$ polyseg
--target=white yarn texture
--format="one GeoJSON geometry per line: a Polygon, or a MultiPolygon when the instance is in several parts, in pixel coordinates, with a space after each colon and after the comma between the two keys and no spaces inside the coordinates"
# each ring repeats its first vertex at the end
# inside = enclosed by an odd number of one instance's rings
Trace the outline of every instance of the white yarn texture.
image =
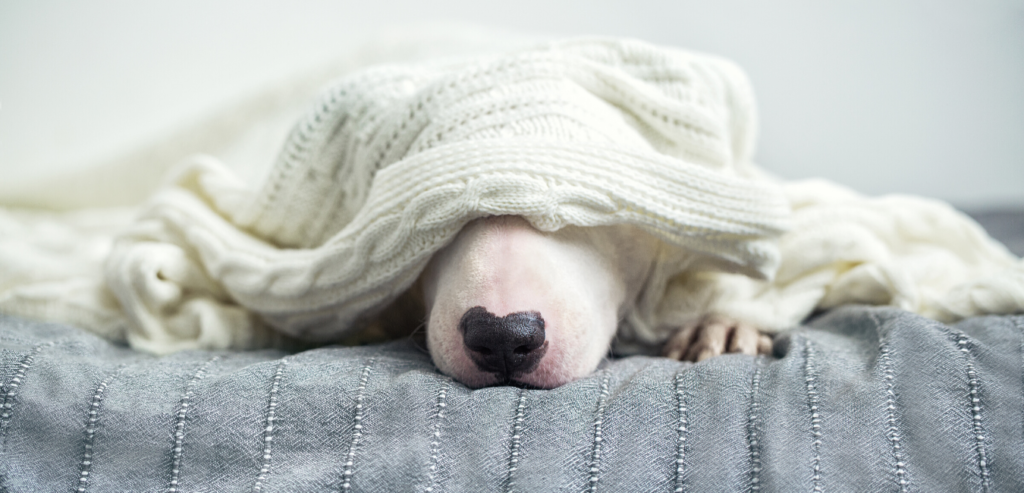
{"type": "MultiPolygon", "coordinates": [[[[0,220],[0,311],[75,323],[156,353],[192,348],[255,347],[273,343],[275,331],[314,341],[331,341],[355,331],[413,283],[432,254],[449,242],[469,220],[487,215],[521,215],[541,230],[629,223],[659,238],[663,245],[656,272],[636,308],[629,315],[622,334],[644,342],[663,341],[672,327],[708,313],[731,315],[771,331],[792,327],[815,309],[853,302],[896,305],[944,320],[984,313],[1024,311],[1024,265],[967,218],[941,203],[906,197],[867,199],[824,182],[782,183],[766,177],[752,163],[756,118],[753,94],[743,72],[726,60],[629,40],[589,39],[549,43],[533,49],[471,60],[377,67],[348,76],[330,85],[292,132],[262,188],[252,189],[213,157],[201,157],[182,167],[113,241],[99,241],[84,264],[105,263],[102,279],[87,268],[75,272],[76,285],[56,273],[33,275],[14,268],[43,236],[10,238],[11,230],[36,224],[32,216],[8,210],[0,220]]],[[[77,230],[69,219],[59,219],[72,239],[77,230]]]]}

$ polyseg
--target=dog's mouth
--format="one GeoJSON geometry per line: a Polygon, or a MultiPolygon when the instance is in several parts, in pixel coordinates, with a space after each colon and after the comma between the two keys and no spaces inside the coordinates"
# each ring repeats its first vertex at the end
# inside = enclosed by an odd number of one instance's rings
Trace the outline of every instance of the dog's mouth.
{"type": "Polygon", "coordinates": [[[546,390],[550,387],[544,387],[513,379],[498,381],[492,384],[482,386],[481,388],[493,387],[510,386],[528,390],[546,390]]]}

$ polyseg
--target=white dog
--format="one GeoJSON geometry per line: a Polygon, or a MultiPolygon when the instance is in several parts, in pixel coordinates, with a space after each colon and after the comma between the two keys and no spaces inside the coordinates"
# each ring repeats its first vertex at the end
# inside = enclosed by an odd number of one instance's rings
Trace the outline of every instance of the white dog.
{"type": "MultiPolygon", "coordinates": [[[[420,280],[427,312],[427,342],[437,368],[473,388],[503,383],[542,388],[556,387],[591,373],[607,354],[624,314],[632,308],[653,267],[656,250],[656,239],[630,226],[567,227],[553,233],[541,233],[519,216],[496,216],[473,221],[461,231],[454,241],[434,256],[420,280]]],[[[709,317],[680,329],[665,346],[666,357],[698,361],[727,352],[750,354],[769,352],[772,340],[752,327],[724,317],[709,317]]]]}

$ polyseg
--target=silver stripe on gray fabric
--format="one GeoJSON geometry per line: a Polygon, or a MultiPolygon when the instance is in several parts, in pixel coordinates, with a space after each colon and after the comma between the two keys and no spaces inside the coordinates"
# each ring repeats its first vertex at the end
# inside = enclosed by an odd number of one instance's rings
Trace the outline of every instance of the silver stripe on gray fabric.
{"type": "Polygon", "coordinates": [[[351,479],[354,472],[354,464],[356,452],[361,440],[362,436],[363,403],[369,377],[372,368],[376,362],[376,358],[370,358],[362,369],[356,395],[356,401],[353,413],[353,433],[345,460],[344,467],[342,473],[342,480],[341,491],[348,492],[351,488],[351,479]]]}
{"type": "Polygon", "coordinates": [[[596,493],[600,476],[600,469],[603,437],[602,436],[602,430],[609,389],[610,372],[605,370],[601,380],[600,389],[594,423],[593,422],[594,435],[591,460],[589,469],[588,490],[596,493]]]}
{"type": "Polygon", "coordinates": [[[754,371],[751,380],[751,384],[750,405],[748,423],[748,434],[747,438],[749,450],[751,470],[750,473],[750,491],[760,491],[760,473],[762,465],[761,460],[761,446],[758,435],[760,416],[760,403],[758,398],[762,366],[764,360],[763,356],[755,356],[753,363],[754,371]]]}
{"type": "Polygon", "coordinates": [[[887,340],[888,332],[883,333],[882,324],[876,313],[872,311],[869,315],[875,327],[875,331],[878,336],[879,352],[878,360],[881,368],[885,387],[886,411],[886,437],[890,440],[892,454],[895,467],[894,474],[900,493],[906,493],[909,488],[910,480],[901,444],[901,434],[898,424],[895,385],[895,375],[892,365],[890,350],[887,340]]]}
{"type": "Polygon", "coordinates": [[[94,441],[103,400],[108,387],[113,380],[118,377],[127,365],[121,364],[97,385],[93,394],[87,415],[84,432],[83,458],[80,464],[79,479],[77,483],[76,491],[83,493],[87,490],[93,455],[94,441]]]}
{"type": "Polygon", "coordinates": [[[677,454],[676,458],[675,493],[681,493],[685,491],[684,477],[685,469],[685,463],[686,441],[688,429],[688,411],[685,391],[682,385],[683,374],[686,369],[685,368],[676,373],[674,380],[675,391],[677,403],[678,422],[677,431],[677,454]]]}
{"type": "Polygon", "coordinates": [[[520,388],[517,402],[516,413],[513,421],[512,434],[510,442],[510,451],[508,471],[506,479],[505,492],[510,493],[514,490],[515,483],[514,474],[518,467],[518,461],[519,457],[523,425],[525,419],[527,390],[520,388]]]}
{"type": "Polygon", "coordinates": [[[429,493],[434,492],[441,442],[441,429],[445,415],[444,411],[447,405],[446,401],[447,395],[451,388],[451,382],[446,379],[437,392],[433,429],[432,431],[427,483],[424,492],[429,493]]]}
{"type": "Polygon", "coordinates": [[[958,349],[962,354],[965,360],[968,383],[969,408],[971,412],[972,428],[974,435],[978,469],[981,480],[981,487],[983,492],[989,491],[990,483],[989,463],[985,441],[986,437],[983,421],[983,408],[980,393],[980,383],[973,361],[970,341],[964,333],[958,333],[956,341],[958,349]]]}
{"type": "Polygon", "coordinates": [[[804,372],[806,387],[807,404],[810,415],[813,457],[812,462],[812,492],[822,492],[821,479],[821,454],[820,449],[822,436],[821,431],[821,421],[818,403],[817,378],[815,362],[815,354],[810,339],[804,339],[804,353],[805,363],[804,372]]]}
{"type": "Polygon", "coordinates": [[[45,349],[53,346],[59,341],[49,341],[37,345],[20,359],[19,364],[12,378],[3,388],[3,398],[0,402],[0,444],[3,444],[6,433],[9,423],[12,418],[14,401],[16,399],[18,390],[21,384],[25,379],[29,370],[34,362],[36,357],[45,349]]]}
{"type": "Polygon", "coordinates": [[[285,368],[289,362],[287,358],[282,358],[277,365],[273,378],[269,394],[264,431],[264,444],[262,460],[262,465],[253,487],[254,492],[262,491],[270,472],[272,453],[272,445],[276,409],[278,402],[278,395],[285,368]]]}
{"type": "Polygon", "coordinates": [[[198,382],[204,378],[210,366],[222,357],[218,355],[209,359],[197,369],[187,384],[184,392],[180,400],[178,409],[175,414],[176,418],[174,429],[172,434],[173,438],[172,453],[172,466],[167,488],[167,493],[177,493],[180,476],[180,470],[182,455],[186,417],[198,382]]]}

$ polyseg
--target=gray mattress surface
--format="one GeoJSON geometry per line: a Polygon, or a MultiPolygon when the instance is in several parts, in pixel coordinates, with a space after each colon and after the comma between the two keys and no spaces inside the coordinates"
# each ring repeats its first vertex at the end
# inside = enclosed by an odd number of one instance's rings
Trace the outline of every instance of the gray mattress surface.
{"type": "Polygon", "coordinates": [[[73,328],[0,316],[0,491],[614,491],[1024,491],[1024,317],[983,317],[948,326],[895,309],[851,307],[829,312],[775,344],[779,358],[732,355],[692,364],[641,356],[610,361],[590,377],[551,391],[499,387],[472,391],[437,372],[426,355],[409,341],[362,347],[328,347],[292,354],[277,352],[187,352],[160,358],[134,352],[73,328]]]}
{"type": "Polygon", "coordinates": [[[967,209],[966,213],[984,227],[988,234],[1002,243],[1013,253],[1018,256],[1024,256],[1024,208],[1003,207],[1005,208],[975,209],[967,209]]]}

